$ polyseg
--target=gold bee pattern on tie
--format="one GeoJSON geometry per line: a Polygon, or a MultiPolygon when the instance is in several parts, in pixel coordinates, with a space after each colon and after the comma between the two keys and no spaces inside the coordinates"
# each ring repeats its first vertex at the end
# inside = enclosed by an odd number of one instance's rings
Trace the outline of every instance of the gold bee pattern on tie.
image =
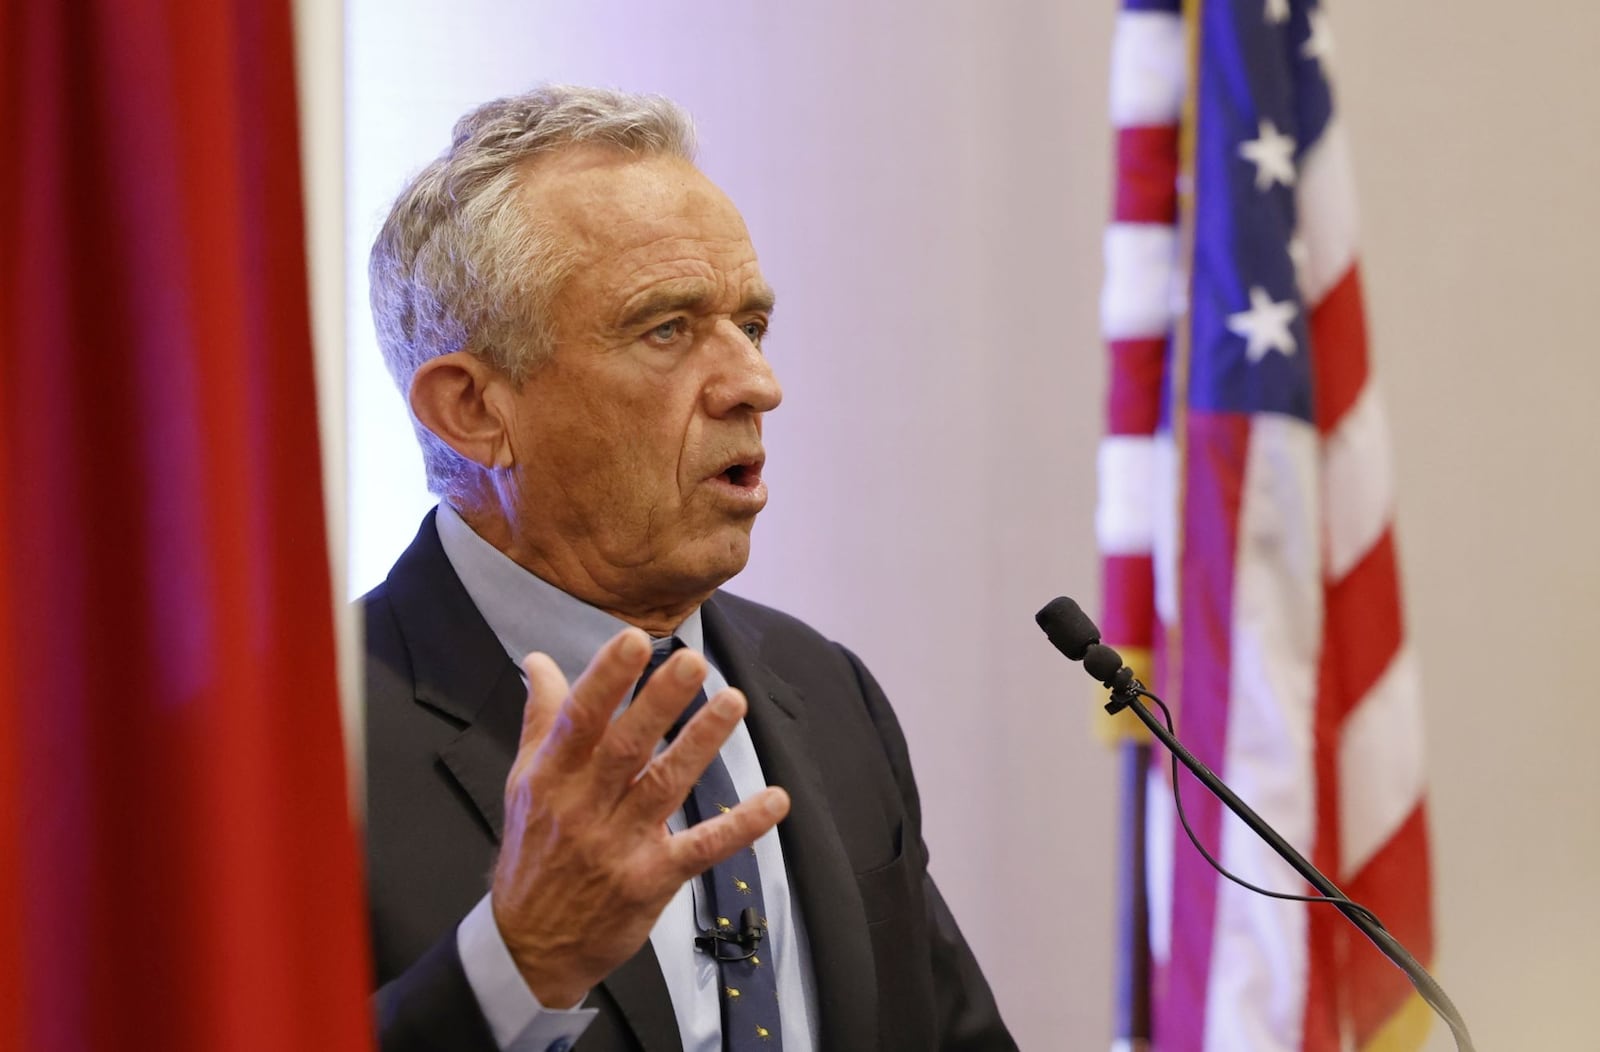
{"type": "MultiPolygon", "coordinates": [[[[752,847],[713,867],[704,876],[712,923],[719,934],[741,936],[755,922],[763,937],[753,944],[729,940],[698,940],[703,950],[708,944],[717,956],[720,977],[723,1047],[726,1052],[781,1052],[780,1001],[773,967],[763,966],[763,955],[769,952],[765,937],[767,926],[757,855],[752,847]]],[[[729,811],[740,799],[721,756],[713,759],[684,804],[685,817],[690,825],[729,811]]],[[[674,636],[659,643],[639,683],[640,688],[671,654],[685,645],[674,636]]],[[[667,734],[668,742],[707,700],[702,690],[667,734]]]]}

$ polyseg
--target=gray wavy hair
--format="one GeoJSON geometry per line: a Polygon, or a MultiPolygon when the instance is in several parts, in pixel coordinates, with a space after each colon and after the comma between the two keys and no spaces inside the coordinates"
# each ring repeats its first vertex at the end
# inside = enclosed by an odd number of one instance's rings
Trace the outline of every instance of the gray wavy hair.
{"type": "MultiPolygon", "coordinates": [[[[547,85],[525,94],[489,102],[462,117],[454,127],[451,146],[413,178],[400,193],[373,246],[369,264],[371,303],[379,344],[392,377],[406,400],[417,368],[434,357],[465,348],[520,383],[552,350],[548,307],[573,263],[567,250],[518,194],[523,176],[533,159],[575,144],[605,144],[640,156],[669,155],[693,161],[695,142],[692,120],[678,105],[662,97],[563,85],[547,85]]],[[[429,489],[440,496],[462,497],[478,469],[412,417],[423,455],[429,489]]]]}

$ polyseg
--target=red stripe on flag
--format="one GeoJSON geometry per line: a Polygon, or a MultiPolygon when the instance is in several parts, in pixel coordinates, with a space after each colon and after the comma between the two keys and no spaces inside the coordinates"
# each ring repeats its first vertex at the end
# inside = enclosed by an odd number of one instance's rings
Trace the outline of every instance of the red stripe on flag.
{"type": "Polygon", "coordinates": [[[1111,646],[1153,647],[1155,622],[1153,560],[1150,555],[1109,555],[1102,559],[1102,594],[1105,598],[1101,622],[1103,637],[1111,646]]]}
{"type": "MultiPolygon", "coordinates": [[[[1180,610],[1181,634],[1174,643],[1179,652],[1178,730],[1189,749],[1220,776],[1226,778],[1225,750],[1229,720],[1232,621],[1238,521],[1250,431],[1249,418],[1240,415],[1191,412],[1186,421],[1180,610]]],[[[1163,1013],[1156,1023],[1155,1044],[1165,1052],[1202,1052],[1219,876],[1189,845],[1180,828],[1174,832],[1171,953],[1164,977],[1163,1013]]],[[[1221,805],[1186,771],[1181,776],[1185,806],[1196,834],[1214,853],[1220,849],[1221,805]]]]}
{"type": "Polygon", "coordinates": [[[1172,225],[1177,219],[1176,179],[1178,160],[1178,128],[1174,125],[1123,127],[1116,131],[1117,177],[1113,218],[1119,222],[1172,225]]]}
{"type": "Polygon", "coordinates": [[[1390,666],[1404,639],[1393,531],[1390,527],[1344,579],[1327,587],[1324,637],[1328,649],[1338,666],[1335,672],[1338,690],[1321,701],[1329,709],[1329,717],[1341,723],[1390,666]]]}
{"type": "Polygon", "coordinates": [[[1167,337],[1134,338],[1109,341],[1110,360],[1110,381],[1107,399],[1107,433],[1113,435],[1150,435],[1156,432],[1160,420],[1167,337]]]}
{"type": "MultiPolygon", "coordinates": [[[[1400,942],[1427,967],[1434,957],[1434,936],[1431,912],[1431,876],[1425,803],[1420,803],[1360,872],[1342,883],[1347,896],[1373,910],[1400,942]]],[[[1366,939],[1352,930],[1347,937],[1346,979],[1349,992],[1349,1006],[1358,1048],[1370,1039],[1414,992],[1408,978],[1366,939]]]]}
{"type": "MultiPolygon", "coordinates": [[[[1341,953],[1349,930],[1349,921],[1332,906],[1317,906],[1307,909],[1307,969],[1305,992],[1306,996],[1299,1052],[1338,1052],[1342,1049],[1340,1016],[1344,1010],[1340,998],[1341,953]]],[[[1327,872],[1319,858],[1313,858],[1312,863],[1327,872]]]]}
{"type": "Polygon", "coordinates": [[[1326,434],[1333,430],[1357,400],[1367,381],[1369,370],[1366,326],[1358,266],[1352,265],[1311,312],[1309,324],[1312,347],[1315,422],[1320,432],[1326,434]]]}
{"type": "MultiPolygon", "coordinates": [[[[1343,832],[1339,824],[1340,777],[1339,750],[1344,722],[1390,666],[1404,639],[1392,528],[1341,581],[1325,586],[1324,640],[1315,723],[1316,802],[1318,835],[1311,861],[1337,879],[1343,832]]],[[[1340,1018],[1361,1017],[1361,982],[1366,980],[1346,960],[1351,933],[1343,917],[1328,909],[1315,909],[1309,914],[1307,1000],[1304,1034],[1304,1052],[1333,1052],[1340,1047],[1340,1018]]],[[[1394,894],[1381,878],[1369,883],[1365,896],[1347,881],[1340,880],[1349,896],[1383,915],[1384,897],[1394,894]]],[[[1396,913],[1412,922],[1419,913],[1408,895],[1396,913]]],[[[1415,894],[1420,896],[1422,919],[1428,921],[1426,878],[1415,894]]],[[[1381,966],[1393,973],[1407,990],[1410,986],[1386,959],[1381,966]]],[[[1417,849],[1426,861],[1426,838],[1422,833],[1417,849]]],[[[1393,1013],[1393,1006],[1383,1009],[1382,1019],[1393,1013]]]]}

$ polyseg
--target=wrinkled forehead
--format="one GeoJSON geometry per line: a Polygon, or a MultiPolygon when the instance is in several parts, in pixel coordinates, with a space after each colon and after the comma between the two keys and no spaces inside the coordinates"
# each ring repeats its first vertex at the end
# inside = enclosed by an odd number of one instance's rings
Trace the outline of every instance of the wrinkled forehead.
{"type": "Polygon", "coordinates": [[[706,242],[725,242],[729,251],[753,251],[742,216],[729,198],[690,161],[670,155],[638,157],[609,146],[577,146],[540,159],[529,168],[523,180],[522,198],[545,227],[579,252],[594,251],[609,255],[675,238],[689,238],[706,242]]]}

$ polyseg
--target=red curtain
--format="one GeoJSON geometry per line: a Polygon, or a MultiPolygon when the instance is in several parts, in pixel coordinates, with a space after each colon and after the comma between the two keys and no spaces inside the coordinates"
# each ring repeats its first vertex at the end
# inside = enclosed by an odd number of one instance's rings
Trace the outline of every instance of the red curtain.
{"type": "Polygon", "coordinates": [[[0,0],[0,952],[0,1049],[346,1050],[370,1047],[369,970],[355,831],[350,820],[340,735],[309,329],[289,0],[0,0]]]}

